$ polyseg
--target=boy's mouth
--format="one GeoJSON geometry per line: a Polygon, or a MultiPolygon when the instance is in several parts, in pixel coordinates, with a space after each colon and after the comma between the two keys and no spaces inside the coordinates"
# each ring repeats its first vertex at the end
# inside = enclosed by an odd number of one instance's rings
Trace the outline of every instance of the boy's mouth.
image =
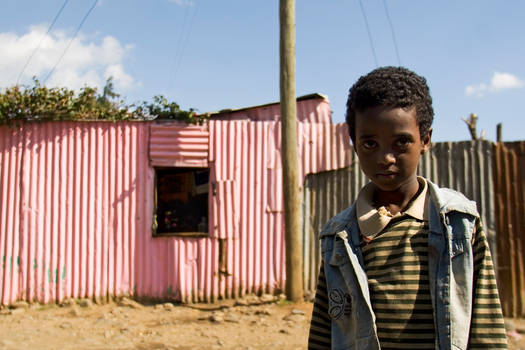
{"type": "Polygon", "coordinates": [[[392,178],[396,176],[398,174],[395,172],[383,172],[375,174],[380,177],[392,178]]]}

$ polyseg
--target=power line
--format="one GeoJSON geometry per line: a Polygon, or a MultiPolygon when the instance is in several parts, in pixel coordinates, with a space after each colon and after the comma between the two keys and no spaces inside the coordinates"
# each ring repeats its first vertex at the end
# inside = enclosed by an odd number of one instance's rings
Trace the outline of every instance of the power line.
{"type": "Polygon", "coordinates": [[[176,66],[174,75],[173,82],[175,82],[184,53],[185,50],[188,43],[188,40],[192,30],[193,25],[198,9],[198,3],[196,3],[195,8],[195,10],[190,21],[189,29],[185,38],[182,49],[181,54],[179,57],[179,61],[177,62],[177,66],[176,66]]]}
{"type": "Polygon", "coordinates": [[[70,47],[72,43],[76,38],[81,28],[86,20],[97,4],[99,0],[95,0],[93,4],[81,21],[74,34],[74,35],[70,41],[54,66],[45,78],[44,83],[44,85],[54,72],[56,68],[59,64],[66,53],[70,47]]]}
{"type": "Polygon", "coordinates": [[[402,65],[400,57],[398,48],[395,34],[394,29],[392,23],[387,5],[386,0],[383,0],[383,2],[387,18],[387,19],[389,23],[392,35],[394,45],[396,54],[397,56],[398,62],[400,66],[402,65]]]}
{"type": "Polygon", "coordinates": [[[175,48],[175,52],[173,56],[170,68],[170,72],[168,78],[168,91],[169,89],[170,91],[173,80],[172,78],[174,74],[175,69],[177,65],[178,60],[178,56],[180,55],[184,34],[186,30],[187,21],[189,9],[189,5],[185,7],[183,22],[182,20],[182,26],[178,37],[177,44],[175,48]]]}
{"type": "Polygon", "coordinates": [[[359,2],[361,10],[365,23],[369,40],[374,58],[375,64],[377,68],[379,66],[375,49],[371,34],[367,18],[363,5],[361,0],[359,0],[359,2]]]}
{"type": "Polygon", "coordinates": [[[190,20],[189,26],[187,31],[185,32],[186,36],[184,38],[182,42],[182,48],[179,55],[178,54],[178,59],[176,64],[175,69],[173,76],[173,79],[171,80],[170,87],[171,89],[171,85],[175,82],[184,54],[184,52],[188,43],[189,37],[191,33],[193,25],[196,15],[198,11],[198,2],[196,2],[195,5],[195,11],[194,11],[190,20]]]}
{"type": "Polygon", "coordinates": [[[21,78],[23,74],[29,63],[35,54],[39,49],[44,40],[50,32],[69,0],[65,0],[63,4],[54,18],[52,22],[48,28],[46,33],[42,38],[39,43],[30,56],[26,62],[24,66],[17,79],[16,85],[18,85],[21,78]]]}

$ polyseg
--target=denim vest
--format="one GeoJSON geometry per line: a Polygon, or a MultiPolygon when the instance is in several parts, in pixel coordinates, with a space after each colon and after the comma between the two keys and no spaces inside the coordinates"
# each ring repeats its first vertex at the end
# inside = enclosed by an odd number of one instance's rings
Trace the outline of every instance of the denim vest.
{"type": "MultiPolygon", "coordinates": [[[[430,195],[428,253],[429,283],[436,333],[436,350],[466,349],[468,344],[471,318],[473,287],[473,266],[472,235],[478,215],[475,202],[469,200],[460,193],[449,189],[441,188],[427,180],[430,195]]],[[[359,243],[359,232],[355,204],[330,220],[325,226],[320,234],[322,255],[324,262],[331,322],[332,349],[380,349],[375,322],[375,316],[371,304],[367,278],[359,243]]]]}

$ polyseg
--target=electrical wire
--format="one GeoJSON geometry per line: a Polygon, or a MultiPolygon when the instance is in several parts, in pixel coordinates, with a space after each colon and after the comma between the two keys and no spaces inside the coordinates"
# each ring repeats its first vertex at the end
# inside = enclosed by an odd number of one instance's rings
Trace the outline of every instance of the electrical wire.
{"type": "Polygon", "coordinates": [[[383,2],[387,18],[387,19],[389,23],[392,35],[394,45],[399,65],[400,66],[402,65],[399,52],[396,38],[394,30],[391,19],[387,5],[386,0],[383,0],[383,2]]]}
{"type": "Polygon", "coordinates": [[[373,55],[376,67],[378,67],[379,66],[376,53],[374,44],[372,38],[368,22],[367,17],[365,12],[364,7],[361,0],[359,0],[359,2],[361,10],[365,23],[366,28],[373,55]]]}
{"type": "Polygon", "coordinates": [[[18,76],[17,80],[16,85],[18,85],[21,78],[26,69],[33,57],[39,49],[47,36],[58,19],[69,0],[65,0],[58,12],[49,26],[46,33],[42,38],[39,43],[30,56],[26,62],[19,75],[18,76]]]}
{"type": "Polygon", "coordinates": [[[173,84],[175,82],[184,54],[187,45],[189,40],[189,36],[190,36],[195,18],[198,11],[198,2],[196,2],[195,9],[191,18],[188,31],[186,32],[186,36],[184,39],[182,49],[180,55],[179,55],[177,64],[175,68],[174,75],[171,83],[173,84]]]}
{"type": "Polygon", "coordinates": [[[168,90],[170,90],[172,85],[174,72],[177,65],[178,59],[179,56],[181,51],[184,34],[186,30],[189,8],[187,5],[184,12],[184,17],[182,22],[182,26],[180,31],[172,60],[168,77],[168,90]]]}
{"type": "Polygon", "coordinates": [[[52,75],[64,56],[70,47],[72,43],[76,38],[81,28],[93,10],[96,6],[99,0],[95,0],[93,4],[85,15],[81,21],[74,34],[72,38],[64,50],[56,63],[44,80],[44,85],[47,81],[52,75]]]}

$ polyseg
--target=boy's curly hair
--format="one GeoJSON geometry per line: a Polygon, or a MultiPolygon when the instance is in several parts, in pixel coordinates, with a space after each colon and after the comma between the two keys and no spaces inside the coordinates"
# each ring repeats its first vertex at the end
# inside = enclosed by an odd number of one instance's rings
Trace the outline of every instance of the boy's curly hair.
{"type": "Polygon", "coordinates": [[[408,109],[414,107],[416,108],[416,114],[420,132],[422,138],[427,135],[432,124],[434,113],[432,105],[432,101],[426,81],[426,79],[403,67],[382,67],[374,70],[362,77],[350,88],[347,102],[346,117],[346,121],[352,141],[355,145],[355,118],[356,112],[365,110],[372,107],[383,106],[408,109]]]}

